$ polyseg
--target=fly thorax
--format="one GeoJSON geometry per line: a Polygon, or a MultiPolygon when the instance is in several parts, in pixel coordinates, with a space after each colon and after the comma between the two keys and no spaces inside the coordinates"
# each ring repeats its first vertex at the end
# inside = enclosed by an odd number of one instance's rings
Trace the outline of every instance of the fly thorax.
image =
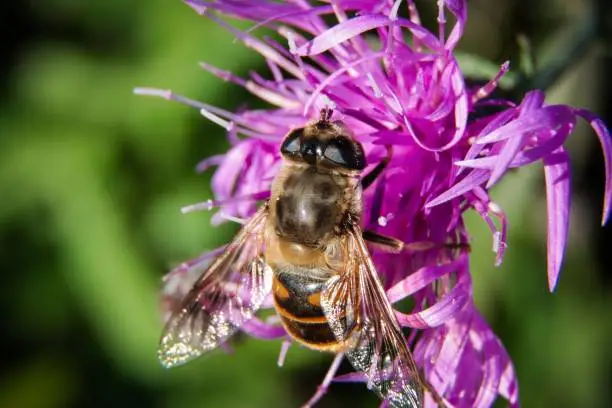
{"type": "Polygon", "coordinates": [[[346,207],[344,203],[344,186],[338,176],[332,174],[320,173],[313,169],[306,169],[302,172],[289,175],[283,182],[283,188],[273,204],[275,208],[276,233],[281,237],[289,241],[307,245],[316,246],[329,238],[333,233],[336,226],[341,220],[346,207]]]}

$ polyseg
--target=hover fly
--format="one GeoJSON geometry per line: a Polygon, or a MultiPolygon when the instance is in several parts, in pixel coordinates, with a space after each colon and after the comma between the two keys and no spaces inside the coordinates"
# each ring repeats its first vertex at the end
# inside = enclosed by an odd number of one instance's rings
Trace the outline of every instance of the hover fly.
{"type": "Polygon", "coordinates": [[[323,109],[319,120],[290,132],[281,144],[282,165],[272,184],[270,199],[245,224],[225,250],[205,269],[168,319],[159,345],[159,357],[163,365],[169,367],[180,365],[222,344],[248,320],[253,317],[268,294],[272,294],[275,308],[286,331],[296,341],[312,349],[344,354],[356,369],[364,374],[370,387],[392,407],[413,408],[422,406],[425,388],[366,246],[366,241],[396,249],[401,248],[401,242],[361,229],[362,203],[362,189],[368,186],[385,167],[387,161],[382,161],[371,173],[361,178],[366,162],[363,147],[341,121],[331,121],[332,110],[323,109]]]}

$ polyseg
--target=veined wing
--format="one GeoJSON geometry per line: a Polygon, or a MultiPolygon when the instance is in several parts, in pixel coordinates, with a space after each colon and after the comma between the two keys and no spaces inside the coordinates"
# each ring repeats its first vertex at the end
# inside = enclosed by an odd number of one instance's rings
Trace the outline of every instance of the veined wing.
{"type": "Polygon", "coordinates": [[[415,408],[423,406],[424,387],[412,355],[407,345],[391,305],[386,296],[358,226],[352,226],[345,242],[345,252],[347,256],[346,269],[331,279],[322,294],[321,303],[327,319],[337,339],[347,342],[346,356],[356,370],[362,371],[368,379],[368,387],[377,392],[380,397],[387,400],[391,408],[415,408]]]}
{"type": "Polygon", "coordinates": [[[263,237],[268,209],[267,203],[245,224],[222,254],[217,257],[204,271],[181,302],[180,307],[173,311],[167,322],[161,337],[158,354],[161,363],[167,367],[173,367],[187,362],[215,348],[229,338],[245,321],[249,320],[260,307],[271,288],[271,270],[262,257],[264,241],[263,237]]]}

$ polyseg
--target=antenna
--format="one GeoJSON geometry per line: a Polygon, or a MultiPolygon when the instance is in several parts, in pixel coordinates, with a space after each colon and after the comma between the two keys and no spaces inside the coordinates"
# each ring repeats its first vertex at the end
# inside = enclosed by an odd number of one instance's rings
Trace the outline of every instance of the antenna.
{"type": "Polygon", "coordinates": [[[328,120],[330,120],[333,113],[333,109],[328,107],[321,108],[319,122],[325,123],[330,121],[328,120]]]}

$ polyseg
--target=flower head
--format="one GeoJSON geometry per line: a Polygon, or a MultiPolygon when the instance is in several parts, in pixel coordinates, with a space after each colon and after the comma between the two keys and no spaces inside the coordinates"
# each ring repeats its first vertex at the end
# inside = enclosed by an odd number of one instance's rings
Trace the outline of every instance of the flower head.
{"type": "MultiPolygon", "coordinates": [[[[228,217],[248,218],[255,211],[258,200],[265,199],[280,163],[279,144],[289,131],[316,117],[322,106],[334,106],[335,115],[352,129],[364,146],[370,170],[392,150],[389,166],[370,189],[364,191],[364,226],[407,242],[409,250],[401,254],[372,253],[392,303],[412,296],[415,306],[409,314],[396,312],[402,326],[415,329],[407,340],[426,379],[451,407],[488,407],[499,395],[518,406],[518,388],[513,366],[503,346],[473,304],[468,253],[411,248],[410,243],[468,243],[469,237],[462,215],[473,208],[491,228],[497,263],[501,263],[505,249],[508,224],[502,208],[489,198],[489,191],[509,170],[540,161],[544,166],[548,212],[548,267],[549,289],[555,289],[567,238],[570,201],[570,161],[564,145],[580,116],[589,122],[599,137],[606,159],[606,180],[603,222],[609,217],[612,192],[612,140],[603,122],[590,112],[563,105],[547,105],[543,91],[529,91],[519,103],[490,97],[502,76],[509,70],[509,63],[502,64],[498,74],[483,86],[469,87],[453,53],[468,20],[465,0],[438,0],[438,33],[424,29],[412,0],[332,0],[311,5],[307,0],[280,2],[268,0],[185,0],[190,7],[231,31],[243,44],[264,56],[270,71],[268,78],[255,73],[244,79],[204,63],[202,67],[225,80],[238,84],[275,107],[234,113],[163,91],[138,88],[137,93],[158,95],[199,108],[202,115],[226,128],[231,147],[226,154],[206,159],[197,166],[200,171],[217,165],[213,181],[215,200],[186,209],[217,207],[216,223],[228,217]],[[249,20],[276,30],[285,40],[285,44],[238,30],[217,17],[219,13],[249,20]],[[445,13],[452,13],[455,24],[448,30],[445,13]],[[495,113],[482,114],[481,107],[497,106],[495,113]],[[399,7],[407,7],[409,18],[398,17],[399,7]],[[338,22],[327,24],[331,15],[338,22]]],[[[285,334],[280,327],[254,318],[242,330],[259,338],[275,338],[285,334]]],[[[201,269],[210,257],[203,256],[171,272],[170,278],[201,269]]],[[[358,374],[338,377],[346,381],[363,379],[358,374]]],[[[167,288],[171,301],[179,290],[167,288]]]]}

